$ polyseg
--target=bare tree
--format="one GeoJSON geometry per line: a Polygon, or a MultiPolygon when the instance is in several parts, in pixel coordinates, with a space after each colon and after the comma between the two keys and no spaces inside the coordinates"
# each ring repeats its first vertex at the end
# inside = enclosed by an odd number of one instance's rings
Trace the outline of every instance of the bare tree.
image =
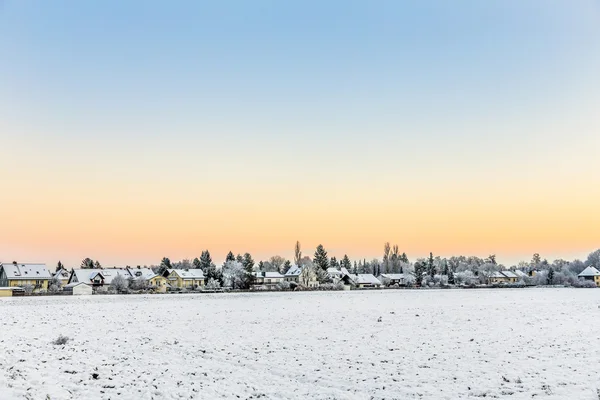
{"type": "Polygon", "coordinates": [[[384,251],[383,262],[384,270],[385,272],[389,272],[389,263],[390,251],[391,251],[389,242],[386,242],[384,245],[384,251]]]}
{"type": "Polygon", "coordinates": [[[300,265],[300,260],[301,262],[302,256],[301,245],[299,241],[297,241],[295,246],[294,257],[294,261],[296,265],[300,265]]]}
{"type": "Polygon", "coordinates": [[[272,269],[275,271],[282,273],[282,270],[286,260],[282,257],[278,255],[276,255],[271,257],[268,261],[270,264],[272,269]]]}

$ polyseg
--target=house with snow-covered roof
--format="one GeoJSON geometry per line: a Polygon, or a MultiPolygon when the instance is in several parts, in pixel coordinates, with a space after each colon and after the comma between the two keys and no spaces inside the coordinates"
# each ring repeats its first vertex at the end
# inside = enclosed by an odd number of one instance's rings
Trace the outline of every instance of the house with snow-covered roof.
{"type": "Polygon", "coordinates": [[[579,279],[592,281],[597,285],[595,286],[600,286],[600,271],[594,267],[593,266],[589,266],[583,270],[580,274],[578,274],[579,279]]]}
{"type": "Polygon", "coordinates": [[[489,284],[506,284],[515,283],[521,278],[515,272],[506,270],[507,271],[497,271],[490,275],[488,279],[489,284]]]}
{"type": "Polygon", "coordinates": [[[11,262],[13,263],[0,263],[0,287],[32,287],[34,291],[47,290],[51,276],[51,275],[45,264],[23,263],[11,262]]]}
{"type": "Polygon", "coordinates": [[[258,287],[270,290],[275,288],[278,284],[284,281],[285,276],[278,272],[274,272],[258,271],[252,273],[254,277],[252,284],[254,288],[258,288],[258,287]]]}
{"type": "Polygon", "coordinates": [[[67,285],[69,281],[70,276],[70,272],[64,268],[61,268],[53,274],[52,275],[52,279],[55,279],[61,283],[59,284],[63,287],[67,285]]]}
{"type": "Polygon", "coordinates": [[[381,281],[377,279],[374,275],[370,274],[350,274],[345,268],[341,268],[344,273],[341,280],[345,285],[349,285],[358,288],[378,288],[382,285],[381,281]]]}
{"type": "Polygon", "coordinates": [[[395,285],[402,286],[406,284],[406,279],[404,274],[385,273],[387,274],[382,274],[377,277],[385,286],[393,286],[395,285]]]}
{"type": "Polygon", "coordinates": [[[69,284],[82,282],[90,285],[95,289],[110,285],[113,279],[118,276],[121,276],[125,279],[130,279],[130,274],[125,269],[117,268],[106,268],[102,269],[72,269],[68,283],[69,284]]]}
{"type": "Polygon", "coordinates": [[[200,269],[169,269],[167,278],[171,286],[180,288],[195,289],[205,285],[205,277],[203,271],[200,269]]]}
{"type": "Polygon", "coordinates": [[[293,283],[297,283],[303,285],[307,287],[314,287],[318,286],[317,276],[311,269],[309,266],[304,266],[292,265],[289,270],[285,273],[284,277],[284,281],[293,283]]]}

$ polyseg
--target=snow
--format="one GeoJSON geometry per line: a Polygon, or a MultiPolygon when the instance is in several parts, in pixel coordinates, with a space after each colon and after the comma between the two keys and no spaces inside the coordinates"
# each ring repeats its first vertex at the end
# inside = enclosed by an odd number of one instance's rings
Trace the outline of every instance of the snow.
{"type": "Polygon", "coordinates": [[[600,308],[588,306],[599,303],[600,291],[593,289],[406,290],[172,295],[2,298],[0,307],[0,399],[228,399],[232,398],[301,399],[460,399],[492,398],[503,399],[598,399],[596,391],[600,386],[600,341],[596,340],[600,327],[600,308]],[[51,344],[60,334],[72,339],[64,345],[51,344]]]}
{"type": "Polygon", "coordinates": [[[591,277],[600,275],[600,271],[594,267],[593,266],[589,266],[583,270],[578,276],[581,277],[591,277]]]}

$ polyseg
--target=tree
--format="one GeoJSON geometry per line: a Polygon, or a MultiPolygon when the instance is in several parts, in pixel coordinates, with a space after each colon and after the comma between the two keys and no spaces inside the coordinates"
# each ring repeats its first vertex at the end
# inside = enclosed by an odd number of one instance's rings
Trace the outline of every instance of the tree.
{"type": "Polygon", "coordinates": [[[585,260],[585,265],[586,267],[591,266],[596,267],[594,268],[600,269],[600,249],[597,250],[589,254],[586,261],[585,260]]]}
{"type": "Polygon", "coordinates": [[[93,268],[97,269],[101,269],[102,267],[98,260],[97,259],[94,263],[94,264],[93,268]]]}
{"type": "Polygon", "coordinates": [[[423,278],[423,275],[426,271],[428,267],[428,262],[424,260],[420,259],[422,260],[417,260],[414,265],[414,272],[415,282],[417,286],[421,286],[423,278]]]}
{"type": "Polygon", "coordinates": [[[337,261],[336,257],[331,257],[330,262],[330,267],[332,268],[339,269],[340,265],[341,264],[337,261]]]}
{"type": "Polygon", "coordinates": [[[541,259],[539,253],[535,253],[532,258],[532,260],[531,262],[533,267],[536,268],[541,264],[541,259]]]}
{"type": "Polygon", "coordinates": [[[213,290],[221,288],[221,283],[220,281],[213,278],[209,278],[205,287],[205,288],[209,290],[213,290]]]}
{"type": "Polygon", "coordinates": [[[239,253],[236,257],[236,261],[242,264],[243,264],[244,259],[242,255],[240,254],[239,253]]]}
{"type": "Polygon", "coordinates": [[[242,264],[244,268],[248,273],[252,273],[254,271],[254,267],[255,263],[250,254],[251,253],[245,253],[242,260],[242,264]]]}
{"type": "Polygon", "coordinates": [[[116,275],[112,280],[110,284],[110,286],[118,292],[122,292],[126,290],[129,286],[129,282],[126,278],[121,275],[116,275]]]}
{"type": "Polygon", "coordinates": [[[323,245],[319,244],[316,249],[313,260],[313,262],[317,268],[319,268],[325,271],[328,269],[329,265],[329,260],[327,254],[327,253],[324,248],[323,245]]]}
{"type": "Polygon", "coordinates": [[[299,241],[297,241],[295,246],[294,253],[294,260],[295,264],[299,266],[300,265],[300,261],[302,258],[302,256],[301,245],[299,241]]]}
{"type": "Polygon", "coordinates": [[[549,285],[553,285],[554,281],[554,270],[553,268],[549,268],[547,275],[547,284],[549,285]]]}
{"type": "Polygon", "coordinates": [[[202,251],[200,259],[200,269],[205,270],[205,269],[209,269],[213,265],[211,256],[208,250],[204,250],[206,251],[202,251]]]}
{"type": "Polygon", "coordinates": [[[277,272],[282,273],[283,273],[283,269],[286,261],[282,256],[276,255],[271,257],[270,256],[269,263],[271,264],[271,268],[277,272]]]}
{"type": "Polygon", "coordinates": [[[236,261],[226,261],[222,269],[224,282],[225,282],[224,286],[228,286],[234,289],[242,289],[247,288],[248,279],[247,278],[247,273],[244,269],[243,265],[236,261]]]}
{"type": "Polygon", "coordinates": [[[64,266],[60,260],[59,260],[56,267],[56,271],[54,272],[57,272],[64,268],[64,266]]]}
{"type": "Polygon", "coordinates": [[[230,251],[229,251],[226,257],[225,262],[225,263],[229,261],[234,261],[236,260],[234,254],[230,251]]]}
{"type": "Polygon", "coordinates": [[[488,257],[485,261],[486,263],[490,263],[495,265],[497,264],[496,259],[496,255],[494,254],[492,254],[488,256],[488,257]]]}
{"type": "Polygon", "coordinates": [[[406,254],[406,253],[403,252],[401,256],[399,257],[400,261],[408,264],[409,262],[409,260],[406,254]]]}
{"type": "Polygon", "coordinates": [[[172,267],[170,259],[166,257],[164,257],[161,261],[158,272],[156,273],[159,275],[165,276],[166,272],[167,274],[168,269],[172,269],[172,267]]]}
{"type": "Polygon", "coordinates": [[[427,271],[431,278],[434,278],[436,270],[435,271],[434,259],[431,251],[430,254],[427,265],[427,271]]]}
{"type": "MultiPolygon", "coordinates": [[[[48,291],[51,293],[56,293],[60,291],[62,286],[62,285],[61,281],[57,275],[50,280],[49,285],[48,291]]],[[[59,270],[58,268],[57,271],[59,270]]]]}
{"type": "Polygon", "coordinates": [[[386,272],[390,272],[389,269],[389,261],[391,248],[389,242],[386,242],[384,245],[384,250],[383,261],[384,271],[386,272]]]}
{"type": "Polygon", "coordinates": [[[282,275],[283,274],[285,275],[291,267],[291,262],[288,260],[286,260],[283,267],[282,271],[282,275]]]}
{"type": "Polygon", "coordinates": [[[352,266],[351,261],[350,261],[348,256],[346,255],[345,254],[341,262],[341,268],[345,268],[349,272],[351,270],[352,266]]]}
{"type": "Polygon", "coordinates": [[[260,261],[258,265],[259,272],[260,271],[264,271],[265,270],[265,266],[263,262],[264,261],[260,261]]]}
{"type": "Polygon", "coordinates": [[[201,269],[201,263],[199,258],[197,257],[193,259],[192,265],[194,269],[201,269]]]}
{"type": "Polygon", "coordinates": [[[316,280],[320,282],[318,274],[316,274],[314,265],[306,265],[304,266],[303,266],[299,276],[299,283],[305,286],[310,286],[310,282],[314,282],[316,280]]]}
{"type": "Polygon", "coordinates": [[[399,262],[400,260],[399,249],[398,245],[394,245],[392,249],[392,253],[390,257],[391,263],[391,272],[393,273],[397,273],[398,271],[399,262]]]}
{"type": "Polygon", "coordinates": [[[81,263],[81,268],[84,269],[92,269],[94,265],[94,264],[93,260],[89,258],[85,258],[81,263]]]}

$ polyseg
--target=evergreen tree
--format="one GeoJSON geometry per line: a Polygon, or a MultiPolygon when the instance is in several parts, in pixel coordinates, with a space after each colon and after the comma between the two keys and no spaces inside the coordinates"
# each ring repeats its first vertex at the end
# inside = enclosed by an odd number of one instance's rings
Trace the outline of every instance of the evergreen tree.
{"type": "Polygon", "coordinates": [[[234,255],[230,250],[226,257],[225,262],[225,263],[229,261],[236,261],[236,259],[234,255]]]}
{"type": "Polygon", "coordinates": [[[60,260],[59,260],[56,267],[56,272],[57,272],[62,269],[64,268],[64,266],[60,260]]]}
{"type": "Polygon", "coordinates": [[[255,263],[250,254],[251,253],[245,253],[242,259],[242,264],[245,270],[249,273],[253,272],[255,263]]]}
{"type": "Polygon", "coordinates": [[[314,255],[313,262],[316,267],[321,269],[325,271],[328,269],[329,265],[329,260],[327,256],[327,253],[324,248],[321,244],[319,244],[316,250],[314,255]]]}
{"type": "Polygon", "coordinates": [[[337,257],[331,257],[330,263],[330,267],[332,268],[339,269],[340,264],[339,263],[336,258],[337,257]]]}
{"type": "Polygon", "coordinates": [[[291,267],[291,262],[288,260],[286,260],[283,267],[283,274],[285,275],[291,267]]]}
{"type": "Polygon", "coordinates": [[[200,269],[204,270],[210,268],[212,264],[213,265],[211,256],[208,250],[206,250],[201,253],[200,262],[200,269]]]}
{"type": "Polygon", "coordinates": [[[552,285],[553,284],[554,276],[554,270],[555,269],[551,268],[548,270],[547,279],[547,283],[548,285],[552,285]]]}
{"type": "Polygon", "coordinates": [[[258,267],[260,271],[264,271],[264,267],[265,269],[263,261],[260,261],[258,265],[258,267]]]}
{"type": "Polygon", "coordinates": [[[341,267],[344,268],[346,268],[349,273],[352,267],[351,261],[350,261],[348,256],[346,255],[345,254],[341,262],[341,267]]]}
{"type": "Polygon", "coordinates": [[[434,259],[432,254],[430,251],[430,257],[429,257],[427,266],[428,270],[428,273],[432,279],[435,275],[435,270],[434,259]]]}
{"type": "Polygon", "coordinates": [[[357,262],[355,260],[354,262],[353,273],[354,275],[358,274],[357,262]]]}
{"type": "Polygon", "coordinates": [[[157,273],[157,274],[165,277],[168,269],[172,269],[172,267],[170,259],[166,257],[164,257],[161,261],[159,269],[157,273]]]}
{"type": "Polygon", "coordinates": [[[443,260],[443,265],[444,265],[442,274],[448,276],[449,274],[449,270],[448,263],[446,259],[443,260]]]}
{"type": "Polygon", "coordinates": [[[244,259],[242,255],[240,254],[239,253],[236,257],[236,261],[242,264],[244,263],[244,259]]]}
{"type": "Polygon", "coordinates": [[[405,263],[409,263],[408,257],[407,257],[406,253],[403,252],[401,256],[400,257],[400,261],[404,262],[405,263]]]}
{"type": "Polygon", "coordinates": [[[200,259],[196,257],[193,261],[192,264],[193,268],[196,269],[201,269],[201,264],[200,259]]]}
{"type": "Polygon", "coordinates": [[[452,268],[450,268],[448,274],[448,283],[451,284],[455,284],[454,272],[453,272],[452,268]]]}
{"type": "Polygon", "coordinates": [[[415,262],[414,268],[415,282],[417,286],[421,286],[424,272],[425,272],[428,266],[427,262],[419,260],[420,261],[415,262]]]}
{"type": "Polygon", "coordinates": [[[97,269],[101,269],[102,267],[98,260],[97,259],[94,263],[94,264],[93,268],[97,269]]]}

